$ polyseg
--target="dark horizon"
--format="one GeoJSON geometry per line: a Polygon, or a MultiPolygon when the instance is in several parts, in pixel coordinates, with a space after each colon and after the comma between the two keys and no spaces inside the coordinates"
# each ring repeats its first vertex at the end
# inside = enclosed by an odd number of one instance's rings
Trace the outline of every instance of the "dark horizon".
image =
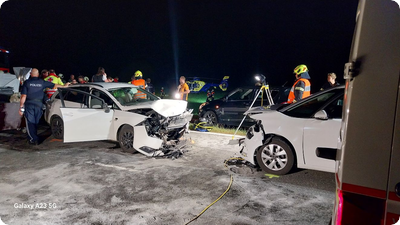
{"type": "Polygon", "coordinates": [[[89,76],[95,74],[99,66],[104,67],[108,75],[127,82],[136,70],[142,70],[145,79],[150,77],[158,89],[168,81],[174,83],[175,76],[200,77],[220,79],[224,76],[230,76],[229,84],[233,86],[254,84],[253,74],[260,73],[266,75],[270,84],[275,86],[284,84],[291,85],[294,79],[293,70],[298,64],[306,64],[310,71],[313,92],[317,91],[326,80],[327,73],[336,72],[339,82],[343,83],[343,68],[348,59],[356,17],[357,1],[307,1],[288,0],[283,2],[270,0],[238,1],[215,0],[189,1],[130,1],[126,2],[102,1],[70,1],[64,2],[44,1],[12,0],[4,3],[0,11],[0,44],[9,50],[11,66],[35,67],[39,69],[53,69],[67,77],[71,74],[89,76]]]}

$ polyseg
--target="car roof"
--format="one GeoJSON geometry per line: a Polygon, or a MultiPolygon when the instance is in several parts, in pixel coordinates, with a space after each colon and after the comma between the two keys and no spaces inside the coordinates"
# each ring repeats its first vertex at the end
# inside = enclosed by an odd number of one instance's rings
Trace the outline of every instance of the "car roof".
{"type": "Polygon", "coordinates": [[[128,83],[116,82],[89,82],[91,83],[81,84],[72,85],[70,86],[71,88],[76,87],[92,86],[96,86],[101,87],[107,90],[109,89],[125,87],[138,87],[136,86],[128,83]]]}

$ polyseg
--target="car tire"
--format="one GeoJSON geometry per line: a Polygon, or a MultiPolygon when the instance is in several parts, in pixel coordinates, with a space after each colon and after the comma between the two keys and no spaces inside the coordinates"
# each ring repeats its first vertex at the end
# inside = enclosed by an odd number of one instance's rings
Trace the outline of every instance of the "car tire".
{"type": "Polygon", "coordinates": [[[257,152],[256,157],[257,162],[263,171],[271,174],[282,175],[289,173],[293,168],[295,159],[294,155],[293,150],[284,140],[277,138],[273,138],[270,142],[260,147],[257,152]]]}
{"type": "Polygon", "coordinates": [[[204,114],[203,118],[207,119],[212,125],[218,125],[218,118],[215,112],[211,111],[206,111],[204,114]]]}
{"type": "Polygon", "coordinates": [[[133,127],[128,125],[124,125],[120,130],[118,134],[118,142],[120,146],[124,152],[133,153],[138,152],[133,148],[134,132],[133,127]]]}
{"type": "Polygon", "coordinates": [[[53,137],[57,139],[63,139],[64,130],[63,125],[63,121],[59,116],[52,118],[51,121],[50,125],[53,137]]]}

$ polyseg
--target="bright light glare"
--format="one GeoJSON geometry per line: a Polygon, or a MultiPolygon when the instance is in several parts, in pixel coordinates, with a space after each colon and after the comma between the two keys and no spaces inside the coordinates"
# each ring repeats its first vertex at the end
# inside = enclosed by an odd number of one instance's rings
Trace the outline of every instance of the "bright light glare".
{"type": "Polygon", "coordinates": [[[261,80],[260,76],[255,76],[255,78],[258,82],[259,81],[261,80]]]}
{"type": "Polygon", "coordinates": [[[180,99],[181,96],[180,93],[176,93],[175,96],[176,99],[180,99]]]}

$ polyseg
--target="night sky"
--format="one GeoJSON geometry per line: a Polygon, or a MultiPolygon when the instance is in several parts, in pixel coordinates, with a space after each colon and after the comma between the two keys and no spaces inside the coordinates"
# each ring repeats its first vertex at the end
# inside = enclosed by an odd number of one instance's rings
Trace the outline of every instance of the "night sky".
{"type": "Polygon", "coordinates": [[[221,0],[194,0],[178,1],[146,0],[85,1],[11,0],[2,4],[0,12],[0,45],[10,51],[11,66],[36,67],[40,69],[55,69],[57,73],[91,76],[96,73],[99,66],[104,67],[109,76],[117,76],[123,81],[129,81],[135,70],[141,70],[145,78],[151,77],[157,89],[174,81],[175,76],[215,78],[219,80],[224,76],[230,76],[230,86],[253,85],[255,72],[267,75],[269,84],[274,86],[286,84],[291,86],[294,80],[293,69],[299,64],[306,64],[309,68],[313,92],[317,91],[325,81],[328,71],[337,73],[339,82],[343,82],[343,68],[348,59],[356,17],[357,0],[221,0]]]}

